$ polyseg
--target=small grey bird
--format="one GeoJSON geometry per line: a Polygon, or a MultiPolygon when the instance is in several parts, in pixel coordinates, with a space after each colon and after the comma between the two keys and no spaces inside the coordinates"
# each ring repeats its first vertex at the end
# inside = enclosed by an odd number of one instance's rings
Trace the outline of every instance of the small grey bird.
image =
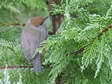
{"type": "Polygon", "coordinates": [[[41,59],[42,54],[38,52],[36,54],[35,53],[37,48],[41,47],[40,46],[40,43],[45,40],[46,40],[48,36],[48,32],[46,27],[43,26],[43,24],[45,20],[45,18],[39,17],[34,17],[31,19],[27,21],[29,22],[27,22],[25,27],[22,32],[21,37],[21,44],[24,55],[29,62],[33,64],[34,70],[36,72],[41,72],[43,68],[42,66],[41,59]],[[35,54],[35,57],[34,55],[35,54]]]}

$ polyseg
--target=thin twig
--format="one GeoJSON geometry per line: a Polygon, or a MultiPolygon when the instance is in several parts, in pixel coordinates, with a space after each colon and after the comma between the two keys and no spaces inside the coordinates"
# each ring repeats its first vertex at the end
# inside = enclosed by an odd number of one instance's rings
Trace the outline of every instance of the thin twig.
{"type": "Polygon", "coordinates": [[[111,23],[108,27],[102,30],[101,31],[95,38],[93,38],[92,42],[88,44],[83,47],[79,48],[81,49],[75,51],[69,54],[75,54],[76,55],[82,53],[85,49],[87,47],[91,44],[98,38],[99,38],[105,33],[108,31],[110,30],[108,29],[112,29],[112,25],[111,23]]]}

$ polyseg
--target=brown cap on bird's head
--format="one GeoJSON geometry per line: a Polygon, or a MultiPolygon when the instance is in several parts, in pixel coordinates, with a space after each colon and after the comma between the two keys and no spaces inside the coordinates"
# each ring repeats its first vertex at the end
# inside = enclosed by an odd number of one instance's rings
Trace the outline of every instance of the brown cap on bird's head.
{"type": "Polygon", "coordinates": [[[39,16],[38,17],[34,17],[31,19],[31,23],[33,26],[37,26],[41,25],[44,21],[45,19],[43,17],[39,16]]]}

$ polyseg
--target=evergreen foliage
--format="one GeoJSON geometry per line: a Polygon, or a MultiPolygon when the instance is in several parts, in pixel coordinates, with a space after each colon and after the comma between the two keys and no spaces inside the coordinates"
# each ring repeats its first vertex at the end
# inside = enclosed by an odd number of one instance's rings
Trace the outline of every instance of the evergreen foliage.
{"type": "MultiPolygon", "coordinates": [[[[38,50],[44,54],[43,60],[43,64],[46,65],[51,65],[51,67],[45,68],[45,71],[39,74],[32,72],[29,70],[13,70],[9,71],[5,70],[0,76],[1,81],[0,79],[1,84],[5,80],[7,80],[8,84],[46,84],[46,82],[49,84],[53,84],[57,78],[57,77],[61,75],[61,80],[62,84],[112,84],[112,30],[112,26],[111,28],[112,20],[112,1],[110,0],[61,0],[60,4],[54,5],[53,6],[53,10],[49,12],[53,14],[63,14],[64,16],[63,20],[58,31],[55,35],[49,36],[47,40],[43,42],[43,47],[38,50]],[[3,78],[3,74],[4,76],[6,78],[3,78]]],[[[21,21],[25,22],[26,18],[37,15],[42,14],[45,16],[49,13],[46,10],[44,0],[3,0],[5,1],[0,0],[0,5],[1,9],[0,13],[0,23],[12,21],[17,21],[17,22],[21,21]],[[8,17],[7,19],[3,13],[5,13],[8,17]],[[10,11],[9,15],[5,12],[8,12],[10,11]],[[14,20],[19,17],[19,20],[14,20]],[[42,10],[44,10],[44,14],[43,12],[42,10]],[[39,13],[36,12],[39,11],[39,13]],[[22,8],[21,10],[19,9],[22,8]]],[[[0,31],[4,31],[5,32],[0,32],[0,39],[1,37],[0,44],[0,65],[15,65],[13,64],[22,65],[28,65],[24,58],[23,58],[20,46],[20,36],[21,28],[13,27],[12,25],[12,28],[6,27],[0,24],[0,31]],[[6,30],[9,29],[8,31],[6,30]]]]}

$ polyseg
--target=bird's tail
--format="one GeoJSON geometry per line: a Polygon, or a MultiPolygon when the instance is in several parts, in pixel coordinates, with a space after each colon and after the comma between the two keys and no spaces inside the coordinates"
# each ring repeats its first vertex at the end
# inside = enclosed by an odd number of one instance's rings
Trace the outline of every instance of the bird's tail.
{"type": "Polygon", "coordinates": [[[41,54],[37,53],[39,54],[36,54],[34,61],[33,59],[33,64],[34,70],[35,72],[39,72],[43,71],[43,67],[41,61],[41,54]]]}

